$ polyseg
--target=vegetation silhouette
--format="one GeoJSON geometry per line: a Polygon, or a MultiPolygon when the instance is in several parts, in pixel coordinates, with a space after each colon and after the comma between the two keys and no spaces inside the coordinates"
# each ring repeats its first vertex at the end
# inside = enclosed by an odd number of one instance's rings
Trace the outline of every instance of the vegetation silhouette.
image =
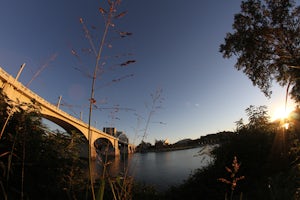
{"type": "MultiPolygon", "coordinates": [[[[224,132],[218,133],[213,137],[220,137],[219,144],[210,154],[214,159],[214,163],[204,168],[196,170],[181,186],[172,187],[164,193],[158,193],[154,188],[137,184],[132,180],[124,183],[121,176],[111,177],[107,173],[105,177],[109,187],[105,187],[103,199],[116,199],[120,197],[127,199],[180,199],[184,198],[195,199],[225,199],[224,195],[231,189],[230,185],[223,184],[216,179],[224,176],[224,167],[231,163],[234,156],[238,157],[243,164],[239,171],[246,179],[239,182],[234,189],[233,199],[242,197],[246,199],[291,199],[296,198],[297,190],[299,186],[297,181],[299,161],[299,152],[300,108],[296,109],[285,122],[290,124],[289,129],[285,129],[282,125],[283,121],[270,122],[266,106],[250,106],[245,110],[248,117],[248,123],[244,124],[240,119],[235,132],[224,132]]],[[[0,153],[1,196],[5,199],[27,199],[91,199],[86,174],[87,162],[80,159],[77,145],[87,141],[75,133],[70,135],[50,132],[41,122],[38,105],[33,102],[29,104],[11,101],[1,92],[0,111],[1,125],[5,122],[8,110],[14,107],[16,110],[9,122],[1,140],[0,153]]],[[[95,182],[95,187],[99,190],[99,182],[95,182]]]]}
{"type": "Polygon", "coordinates": [[[226,199],[229,190],[230,192],[232,184],[227,184],[217,181],[220,177],[224,177],[224,167],[231,163],[231,159],[236,155],[242,163],[242,167],[238,169],[240,174],[247,178],[236,185],[231,199],[240,199],[242,194],[242,199],[297,199],[297,187],[298,189],[297,175],[299,147],[298,145],[299,137],[299,122],[300,110],[296,109],[291,115],[290,119],[291,127],[284,131],[280,121],[270,122],[267,115],[265,106],[251,106],[245,110],[248,115],[249,123],[240,125],[234,134],[228,134],[228,140],[224,141],[210,153],[214,158],[214,162],[208,166],[198,170],[194,173],[180,186],[170,188],[166,193],[159,197],[159,199],[181,199],[185,198],[192,199],[226,199]],[[286,136],[281,138],[283,130],[286,136]],[[286,144],[284,146],[279,144],[286,144]]]}
{"type": "Polygon", "coordinates": [[[300,101],[299,89],[300,87],[300,58],[299,51],[300,47],[299,43],[300,33],[300,6],[296,4],[294,0],[248,0],[241,3],[241,11],[234,16],[234,22],[232,26],[233,32],[226,35],[224,43],[220,45],[220,50],[224,58],[236,57],[237,61],[234,67],[238,70],[242,70],[245,75],[252,81],[253,85],[258,86],[265,95],[270,97],[272,92],[271,88],[273,80],[283,86],[292,86],[291,95],[296,101],[300,101]]]}
{"type": "Polygon", "coordinates": [[[59,132],[50,132],[42,123],[39,108],[34,102],[28,104],[12,102],[3,94],[1,89],[0,97],[0,121],[2,126],[8,116],[7,110],[13,106],[15,110],[8,123],[0,143],[0,171],[1,199],[75,199],[74,196],[81,196],[83,199],[86,183],[86,167],[85,162],[79,158],[79,145],[87,140],[78,134],[65,135],[59,132]]]}
{"type": "MultiPolygon", "coordinates": [[[[232,190],[232,184],[222,184],[218,179],[224,176],[224,167],[231,163],[235,155],[244,164],[237,171],[247,178],[234,186],[234,193],[231,193],[230,199],[299,199],[300,188],[299,184],[300,148],[300,110],[298,106],[285,122],[289,123],[289,129],[284,129],[282,121],[269,122],[266,106],[250,106],[245,110],[248,117],[248,123],[244,124],[242,119],[236,122],[237,127],[234,133],[228,133],[225,140],[219,140],[219,145],[210,153],[215,161],[208,166],[197,170],[181,185],[172,187],[164,193],[158,193],[154,188],[135,184],[132,179],[122,179],[122,175],[113,178],[104,172],[102,181],[94,183],[95,178],[90,176],[90,184],[86,183],[88,178],[85,174],[86,165],[79,156],[78,144],[85,142],[81,136],[74,133],[69,135],[60,133],[53,133],[46,129],[42,123],[38,105],[34,102],[27,104],[20,102],[12,102],[1,91],[0,106],[0,120],[2,127],[6,126],[1,138],[0,149],[0,183],[1,199],[97,199],[93,187],[95,185],[99,192],[98,199],[227,199],[228,191],[232,190]],[[7,121],[11,109],[15,110],[7,121]]],[[[299,103],[300,73],[299,45],[300,29],[300,9],[293,1],[285,0],[248,0],[241,3],[241,13],[236,14],[233,26],[234,33],[228,33],[225,39],[225,43],[220,46],[220,51],[226,59],[237,55],[236,69],[243,71],[250,79],[254,85],[258,86],[266,96],[271,97],[271,81],[276,81],[282,86],[292,86],[291,96],[299,103]]],[[[97,69],[103,67],[104,62],[100,63],[102,49],[105,43],[106,31],[97,51],[81,17],[79,22],[83,25],[86,36],[92,48],[87,51],[95,54],[96,62],[93,76],[89,76],[93,81],[91,90],[90,107],[90,118],[92,114],[92,110],[97,102],[94,93],[96,76],[104,71],[97,69]]],[[[99,12],[104,16],[109,15],[115,19],[123,17],[127,12],[116,13],[114,8],[107,11],[100,7],[99,12]]],[[[142,138],[146,137],[149,123],[156,107],[151,107],[142,138]]],[[[153,105],[161,98],[159,89],[153,97],[153,105]]],[[[136,61],[130,60],[118,64],[121,68],[136,61]]],[[[121,1],[107,1],[111,9],[121,1]]],[[[128,32],[119,32],[119,36],[123,38],[132,35],[128,32]]],[[[107,29],[114,26],[107,17],[107,29]]],[[[131,76],[129,75],[111,81],[115,82],[131,76]]],[[[77,52],[73,49],[71,53],[78,58],[77,52]]],[[[107,44],[110,49],[112,44],[107,44]]]]}

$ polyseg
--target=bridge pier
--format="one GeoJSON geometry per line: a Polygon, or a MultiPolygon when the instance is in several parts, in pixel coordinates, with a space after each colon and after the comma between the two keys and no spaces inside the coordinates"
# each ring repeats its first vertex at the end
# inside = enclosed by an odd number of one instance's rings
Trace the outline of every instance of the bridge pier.
{"type": "Polygon", "coordinates": [[[96,160],[97,159],[97,155],[96,148],[95,149],[94,145],[92,145],[90,150],[92,151],[90,151],[91,157],[92,160],[96,160]]]}
{"type": "Polygon", "coordinates": [[[132,145],[128,144],[128,153],[131,154],[135,152],[135,147],[132,145]]]}
{"type": "Polygon", "coordinates": [[[120,151],[119,147],[118,140],[114,140],[114,146],[115,152],[115,156],[120,156],[120,151]]]}
{"type": "MultiPolygon", "coordinates": [[[[95,147],[92,146],[90,150],[92,150],[90,152],[91,158],[92,160],[96,160],[98,155],[95,147]]],[[[120,151],[118,147],[115,147],[114,150],[114,156],[120,156],[120,151]]]]}

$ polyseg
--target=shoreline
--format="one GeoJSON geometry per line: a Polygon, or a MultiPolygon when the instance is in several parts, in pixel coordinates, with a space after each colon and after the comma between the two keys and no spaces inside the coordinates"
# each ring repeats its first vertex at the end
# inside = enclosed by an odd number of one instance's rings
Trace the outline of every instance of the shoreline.
{"type": "Polygon", "coordinates": [[[189,149],[196,148],[204,146],[205,145],[194,145],[192,146],[176,147],[171,147],[156,149],[149,149],[138,152],[134,152],[137,153],[143,153],[154,152],[156,153],[163,152],[176,151],[189,149]]]}

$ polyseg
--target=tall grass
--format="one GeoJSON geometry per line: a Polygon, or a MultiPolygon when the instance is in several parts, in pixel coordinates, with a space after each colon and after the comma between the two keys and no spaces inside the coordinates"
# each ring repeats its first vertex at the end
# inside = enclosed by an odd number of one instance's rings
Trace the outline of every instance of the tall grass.
{"type": "MultiPolygon", "coordinates": [[[[89,177],[92,196],[92,200],[99,199],[103,200],[104,196],[105,188],[106,183],[105,178],[107,171],[107,156],[106,154],[105,158],[103,165],[103,170],[102,175],[100,178],[100,185],[99,190],[97,196],[96,194],[94,186],[95,181],[95,177],[93,175],[93,164],[91,154],[92,156],[92,145],[94,145],[91,140],[92,136],[91,126],[93,113],[93,107],[95,107],[97,101],[95,97],[96,81],[98,77],[104,72],[103,66],[101,63],[103,56],[104,47],[105,47],[109,32],[109,30],[115,28],[115,24],[113,24],[113,20],[123,17],[127,12],[122,12],[118,13],[117,10],[121,3],[121,0],[107,0],[107,4],[108,8],[107,9],[100,7],[98,10],[104,18],[105,24],[102,36],[99,44],[92,39],[91,34],[84,21],[83,18],[80,18],[80,22],[83,27],[84,32],[87,39],[95,56],[95,64],[93,72],[91,86],[89,103],[88,126],[89,155],[88,159],[89,163],[89,177]]],[[[122,63],[121,66],[130,64],[136,62],[133,60],[129,60],[122,63]]],[[[107,155],[109,149],[109,145],[107,145],[106,152],[107,155]]],[[[109,184],[112,186],[115,185],[110,180],[109,184]]],[[[127,32],[119,32],[120,35],[127,32]]],[[[72,50],[72,53],[75,54],[76,52],[72,50]]],[[[114,197],[118,197],[115,194],[114,197]]]]}

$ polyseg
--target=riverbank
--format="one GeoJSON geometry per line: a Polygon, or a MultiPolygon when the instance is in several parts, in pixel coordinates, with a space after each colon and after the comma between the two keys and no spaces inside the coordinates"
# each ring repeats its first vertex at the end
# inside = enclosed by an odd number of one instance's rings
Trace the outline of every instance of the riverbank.
{"type": "Polygon", "coordinates": [[[135,153],[141,153],[156,152],[156,153],[161,152],[166,152],[173,151],[184,150],[196,148],[202,147],[204,145],[197,145],[193,146],[189,146],[175,147],[170,147],[155,149],[154,148],[142,150],[135,153]]]}
{"type": "Polygon", "coordinates": [[[161,148],[153,148],[143,149],[139,151],[136,151],[136,153],[141,153],[156,152],[154,153],[164,152],[175,151],[191,149],[195,148],[199,148],[207,146],[211,146],[214,147],[219,144],[196,144],[198,145],[181,146],[168,146],[161,148]]]}
{"type": "Polygon", "coordinates": [[[148,142],[143,141],[138,145],[136,147],[136,152],[144,153],[149,152],[159,152],[172,151],[189,149],[193,148],[202,147],[208,145],[220,144],[226,142],[227,142],[230,137],[230,136],[234,134],[233,132],[227,132],[223,131],[225,132],[220,132],[216,134],[209,134],[205,136],[201,136],[200,138],[196,139],[184,139],[177,142],[173,144],[169,144],[167,140],[156,140],[154,145],[148,142]]]}

